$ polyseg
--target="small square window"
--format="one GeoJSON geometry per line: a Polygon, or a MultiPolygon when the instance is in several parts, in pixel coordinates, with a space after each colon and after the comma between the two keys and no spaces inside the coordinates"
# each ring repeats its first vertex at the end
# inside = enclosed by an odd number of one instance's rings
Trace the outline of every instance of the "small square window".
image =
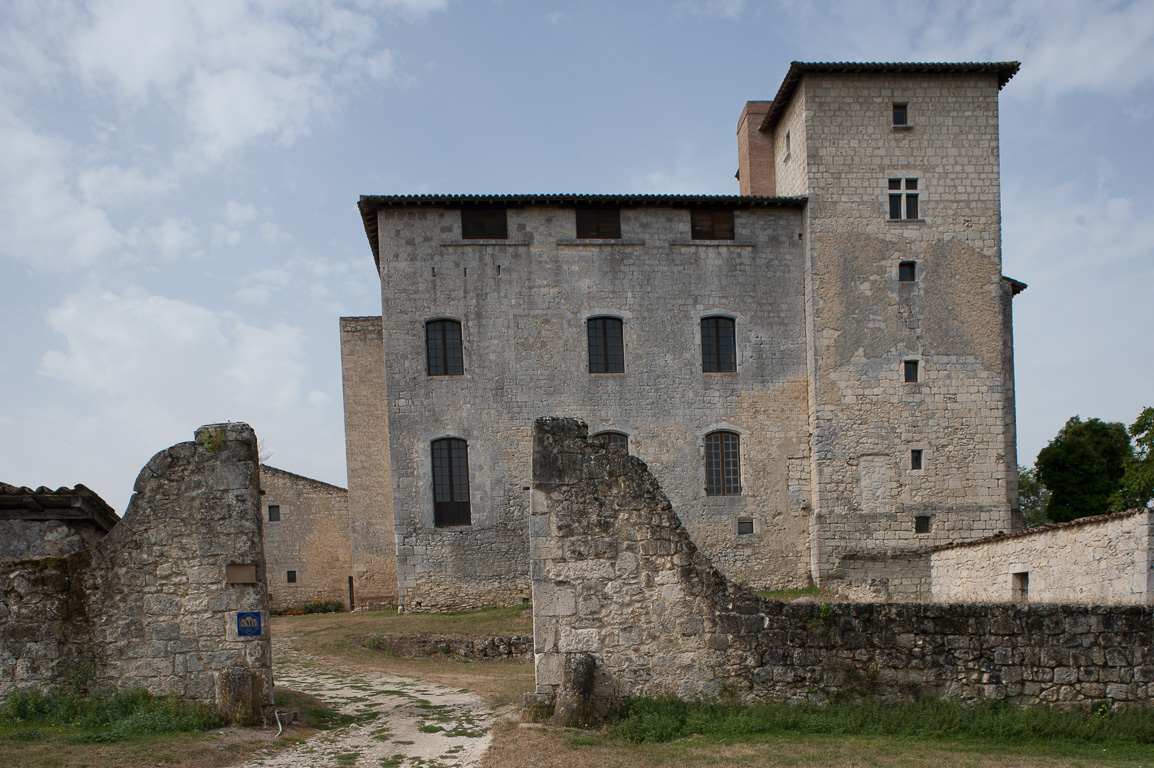
{"type": "Polygon", "coordinates": [[[916,262],[912,261],[904,261],[899,263],[899,282],[914,282],[916,279],[916,262]]]}
{"type": "Polygon", "coordinates": [[[923,449],[912,449],[910,456],[910,470],[921,470],[923,467],[923,449]]]}
{"type": "Polygon", "coordinates": [[[915,516],[915,534],[926,534],[931,532],[931,518],[928,516],[915,516]]]}
{"type": "Polygon", "coordinates": [[[693,209],[691,213],[691,235],[693,240],[735,240],[734,219],[734,213],[732,209],[693,209]]]}
{"type": "Polygon", "coordinates": [[[621,239],[620,214],[620,209],[616,207],[582,207],[576,209],[576,236],[580,239],[621,239]]]}
{"type": "Polygon", "coordinates": [[[737,535],[752,535],[754,532],[754,523],[752,519],[739,519],[737,522],[737,535]]]}
{"type": "Polygon", "coordinates": [[[271,522],[275,522],[280,521],[280,506],[269,504],[267,510],[268,508],[268,520],[271,522]]]}
{"type": "Polygon", "coordinates": [[[294,570],[288,570],[286,573],[286,579],[287,583],[292,584],[297,583],[297,572],[294,570]]]}
{"type": "Polygon", "coordinates": [[[501,207],[493,208],[461,208],[462,239],[507,239],[507,216],[506,209],[501,207]]]}
{"type": "Polygon", "coordinates": [[[904,381],[908,383],[914,383],[918,382],[919,368],[919,364],[917,360],[906,360],[904,363],[904,381]]]}
{"type": "Polygon", "coordinates": [[[908,105],[904,103],[893,103],[893,125],[898,126],[904,126],[909,124],[908,119],[908,105]]]}

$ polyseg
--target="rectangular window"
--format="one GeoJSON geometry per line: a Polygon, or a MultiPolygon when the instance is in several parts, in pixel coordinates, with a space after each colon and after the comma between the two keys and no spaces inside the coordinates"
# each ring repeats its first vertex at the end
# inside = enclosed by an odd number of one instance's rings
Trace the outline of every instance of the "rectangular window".
{"type": "Polygon", "coordinates": [[[910,466],[911,470],[921,470],[923,467],[923,449],[912,449],[910,456],[910,466]]]}
{"type": "Polygon", "coordinates": [[[898,126],[905,126],[909,124],[908,117],[908,105],[904,103],[893,103],[893,125],[898,126]]]}
{"type": "Polygon", "coordinates": [[[590,373],[624,373],[623,354],[623,321],[617,318],[601,317],[587,320],[589,367],[590,373]]]}
{"type": "Polygon", "coordinates": [[[691,235],[693,240],[734,240],[734,213],[732,209],[692,209],[691,214],[691,235]]]}
{"type": "Polygon", "coordinates": [[[297,583],[297,574],[295,570],[288,570],[286,573],[286,579],[287,583],[292,584],[297,583]]]}
{"type": "Polygon", "coordinates": [[[612,431],[606,431],[594,435],[592,439],[605,445],[619,448],[628,454],[628,436],[623,433],[612,431]]]}
{"type": "Polygon", "coordinates": [[[919,187],[917,178],[889,178],[888,183],[889,220],[913,220],[920,218],[918,199],[918,193],[919,187]]]}
{"type": "Polygon", "coordinates": [[[916,280],[916,262],[912,261],[904,261],[899,263],[899,282],[912,282],[916,280]]]}
{"type": "Polygon", "coordinates": [[[616,207],[584,207],[576,209],[576,236],[580,239],[621,239],[620,214],[620,209],[616,207]]]}
{"type": "Polygon", "coordinates": [[[1028,603],[1028,595],[1029,577],[1028,572],[1011,573],[1011,601],[1015,603],[1028,603]]]}
{"type": "Polygon", "coordinates": [[[463,361],[461,324],[453,320],[435,320],[426,322],[427,367],[429,376],[463,375],[463,361]]]}
{"type": "Polygon", "coordinates": [[[739,437],[736,433],[722,431],[706,435],[705,444],[706,496],[734,495],[741,495],[740,478],[739,437]]]}
{"type": "Polygon", "coordinates": [[[737,535],[752,535],[754,532],[754,523],[752,519],[739,519],[737,522],[737,535]]]}
{"type": "Polygon", "coordinates": [[[928,516],[915,516],[915,534],[927,534],[931,532],[931,518],[928,516]]]}
{"type": "Polygon", "coordinates": [[[507,213],[505,208],[501,207],[493,208],[461,208],[462,239],[491,239],[496,240],[507,239],[507,213]]]}
{"type": "Polygon", "coordinates": [[[275,522],[280,520],[280,506],[269,504],[268,507],[268,520],[271,522],[275,522]]]}
{"type": "Polygon", "coordinates": [[[701,320],[702,364],[704,372],[736,372],[735,320],[727,317],[708,317],[701,320]]]}
{"type": "Polygon", "coordinates": [[[906,360],[904,363],[904,381],[908,383],[914,383],[918,382],[919,368],[919,364],[917,360],[906,360]]]}
{"type": "Polygon", "coordinates": [[[467,441],[455,438],[446,438],[432,442],[432,476],[434,496],[434,523],[436,527],[463,526],[471,524],[467,446],[467,441]]]}

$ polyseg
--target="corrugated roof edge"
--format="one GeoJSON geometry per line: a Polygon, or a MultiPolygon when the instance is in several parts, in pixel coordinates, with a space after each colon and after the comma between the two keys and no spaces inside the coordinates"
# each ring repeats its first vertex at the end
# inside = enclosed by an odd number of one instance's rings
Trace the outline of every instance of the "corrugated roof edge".
{"type": "Polygon", "coordinates": [[[793,61],[768,112],[759,127],[760,131],[771,130],[780,118],[803,75],[809,73],[846,73],[863,74],[886,73],[936,74],[967,73],[988,73],[997,74],[999,91],[1020,70],[1020,61],[998,62],[803,62],[793,61]]]}
{"type": "Polygon", "coordinates": [[[605,205],[641,207],[647,206],[688,207],[721,206],[741,208],[805,207],[807,197],[782,197],[727,195],[557,194],[460,195],[361,195],[358,206],[378,271],[380,267],[378,228],[375,212],[383,207],[461,207],[475,205],[531,206],[536,205],[605,205]]]}
{"type": "Polygon", "coordinates": [[[992,542],[1002,541],[1036,535],[1055,530],[1108,522],[1114,520],[1130,517],[1144,513],[1154,513],[1153,509],[1141,507],[1121,512],[1113,512],[1101,515],[1080,518],[1072,521],[1039,525],[1016,532],[1007,534],[1003,533],[983,538],[937,546],[927,550],[931,553],[980,545],[992,542]]]}

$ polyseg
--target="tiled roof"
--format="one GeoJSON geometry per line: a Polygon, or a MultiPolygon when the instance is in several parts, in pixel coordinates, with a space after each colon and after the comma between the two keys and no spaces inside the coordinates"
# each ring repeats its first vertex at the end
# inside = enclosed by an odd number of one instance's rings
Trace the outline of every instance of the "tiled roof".
{"type": "Polygon", "coordinates": [[[107,533],[120,519],[113,509],[98,495],[80,483],[73,488],[61,487],[53,490],[43,486],[36,489],[15,486],[0,482],[0,519],[49,520],[89,520],[107,533]]]}
{"type": "Polygon", "coordinates": [[[1013,533],[1001,533],[991,536],[967,541],[941,545],[930,549],[930,553],[947,550],[979,545],[997,541],[1002,541],[1042,534],[1055,530],[1097,524],[1138,515],[1144,513],[1150,513],[1154,511],[1148,508],[1137,508],[1126,511],[1110,513],[1076,519],[1072,521],[1057,523],[1050,523],[1032,527],[1013,533]]]}
{"type": "Polygon", "coordinates": [[[908,73],[913,74],[960,74],[989,73],[998,75],[999,90],[1016,74],[1020,67],[1020,62],[960,62],[956,63],[934,62],[802,62],[793,61],[768,112],[759,127],[761,131],[771,130],[780,118],[802,77],[807,73],[860,74],[908,73]]]}
{"type": "Polygon", "coordinates": [[[460,195],[368,195],[360,197],[358,205],[378,269],[380,261],[377,216],[378,209],[386,207],[426,207],[457,208],[471,206],[503,206],[514,207],[537,206],[574,206],[578,205],[632,207],[696,207],[719,206],[738,208],[774,208],[783,207],[802,208],[806,203],[806,197],[735,196],[729,195],[563,194],[460,195]]]}

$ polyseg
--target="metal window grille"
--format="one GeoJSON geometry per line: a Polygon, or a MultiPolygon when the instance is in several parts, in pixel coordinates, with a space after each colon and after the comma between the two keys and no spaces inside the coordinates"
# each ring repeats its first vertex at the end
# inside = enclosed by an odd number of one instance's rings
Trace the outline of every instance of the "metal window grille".
{"type": "Polygon", "coordinates": [[[617,373],[624,372],[623,344],[623,321],[617,318],[603,317],[589,319],[587,323],[588,337],[589,369],[590,373],[617,373]]]}
{"type": "Polygon", "coordinates": [[[471,525],[467,447],[467,441],[455,438],[445,438],[432,442],[432,473],[434,496],[434,525],[439,527],[471,525]]]}
{"type": "Polygon", "coordinates": [[[426,323],[426,335],[428,376],[456,375],[463,375],[462,335],[460,322],[450,320],[437,320],[426,323]]]}
{"type": "Polygon", "coordinates": [[[706,496],[726,495],[740,495],[741,491],[740,480],[739,435],[729,432],[714,432],[705,437],[706,496]]]}
{"type": "Polygon", "coordinates": [[[729,372],[736,371],[735,321],[731,318],[723,317],[708,317],[701,320],[702,352],[702,364],[704,372],[729,372]]]}

